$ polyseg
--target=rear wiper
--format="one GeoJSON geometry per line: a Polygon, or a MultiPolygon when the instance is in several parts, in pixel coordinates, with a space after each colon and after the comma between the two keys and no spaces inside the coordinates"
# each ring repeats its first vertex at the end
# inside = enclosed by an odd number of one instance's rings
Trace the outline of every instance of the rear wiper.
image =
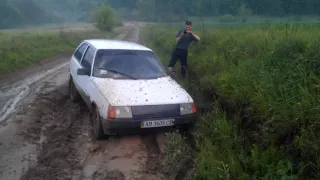
{"type": "Polygon", "coordinates": [[[132,79],[136,79],[134,80],[138,79],[134,77],[125,73],[117,71],[118,70],[112,69],[108,69],[98,68],[100,69],[109,71],[119,74],[126,76],[132,79]]]}

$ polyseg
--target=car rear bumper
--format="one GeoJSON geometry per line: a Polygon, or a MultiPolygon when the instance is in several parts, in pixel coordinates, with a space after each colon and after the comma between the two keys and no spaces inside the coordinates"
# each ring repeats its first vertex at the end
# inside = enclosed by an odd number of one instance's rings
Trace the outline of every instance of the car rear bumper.
{"type": "MultiPolygon", "coordinates": [[[[110,119],[102,120],[102,124],[103,128],[105,134],[111,135],[120,134],[128,134],[146,132],[151,132],[166,131],[180,126],[189,125],[195,123],[196,119],[196,114],[189,114],[191,115],[186,115],[174,118],[174,125],[172,126],[159,127],[149,128],[141,128],[141,123],[146,120],[118,119],[110,119]]],[[[153,119],[156,120],[162,120],[160,119],[153,119]]],[[[153,120],[149,120],[147,121],[151,121],[153,120]]]]}

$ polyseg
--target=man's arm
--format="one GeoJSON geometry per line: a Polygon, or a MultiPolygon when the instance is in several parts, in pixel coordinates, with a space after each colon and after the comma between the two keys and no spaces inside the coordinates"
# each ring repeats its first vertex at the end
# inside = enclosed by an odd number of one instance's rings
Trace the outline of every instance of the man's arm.
{"type": "Polygon", "coordinates": [[[183,31],[182,30],[178,31],[178,33],[176,35],[176,42],[178,42],[181,38],[183,35],[183,31]]]}
{"type": "Polygon", "coordinates": [[[199,41],[200,39],[200,37],[192,32],[191,33],[195,39],[195,40],[199,41]]]}

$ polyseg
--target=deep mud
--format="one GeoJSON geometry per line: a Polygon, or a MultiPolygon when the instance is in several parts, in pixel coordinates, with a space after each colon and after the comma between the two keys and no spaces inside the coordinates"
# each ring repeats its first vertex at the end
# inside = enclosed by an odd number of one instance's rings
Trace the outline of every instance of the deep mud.
{"type": "MultiPolygon", "coordinates": [[[[98,141],[91,139],[91,125],[89,121],[89,113],[87,108],[83,102],[77,103],[70,102],[68,95],[68,75],[67,66],[40,81],[31,94],[24,100],[22,108],[4,124],[0,128],[0,179],[7,180],[7,179],[38,180],[63,180],[68,179],[81,180],[102,180],[106,179],[129,180],[161,180],[170,178],[161,173],[161,160],[163,156],[164,146],[164,134],[135,135],[127,136],[116,136],[98,141]]],[[[132,26],[127,33],[120,35],[126,40],[133,41],[137,41],[139,36],[139,30],[136,26],[132,26]]]]}
{"type": "Polygon", "coordinates": [[[25,139],[31,143],[38,145],[39,151],[37,155],[37,159],[38,161],[36,166],[32,167],[20,178],[24,180],[35,179],[73,179],[71,178],[79,179],[81,172],[81,168],[78,164],[79,160],[77,157],[77,152],[74,150],[77,137],[82,135],[82,131],[86,131],[85,126],[82,126],[84,122],[80,117],[85,117],[86,113],[85,109],[81,109],[81,105],[72,103],[68,100],[66,84],[58,89],[51,92],[47,92],[40,95],[35,99],[36,103],[33,107],[32,103],[27,110],[33,118],[25,127],[21,134],[25,139]]]}
{"type": "MultiPolygon", "coordinates": [[[[53,179],[90,179],[94,180],[107,179],[133,179],[146,179],[155,180],[166,179],[164,176],[158,173],[161,156],[159,145],[163,143],[158,140],[161,135],[153,134],[138,136],[124,136],[112,137],[99,141],[92,140],[90,135],[91,131],[91,125],[89,122],[89,113],[84,103],[74,104],[68,98],[68,88],[66,83],[54,90],[39,94],[34,101],[23,110],[28,113],[28,117],[33,120],[23,125],[24,129],[20,134],[31,144],[37,144],[38,149],[37,156],[37,164],[29,169],[21,178],[23,180],[36,179],[34,180],[53,179]]],[[[46,85],[44,88],[50,87],[50,85],[46,85]]]]}

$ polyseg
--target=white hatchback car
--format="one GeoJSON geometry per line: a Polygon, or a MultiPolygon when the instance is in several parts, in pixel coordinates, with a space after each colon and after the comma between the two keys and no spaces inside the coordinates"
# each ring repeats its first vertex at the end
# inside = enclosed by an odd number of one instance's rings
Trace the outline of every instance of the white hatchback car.
{"type": "Polygon", "coordinates": [[[124,41],[99,39],[94,39],[90,40],[84,40],[76,49],[70,60],[69,69],[70,74],[69,89],[70,99],[74,102],[80,99],[84,100],[91,112],[90,119],[93,125],[93,135],[96,140],[106,135],[112,135],[150,130],[154,131],[159,129],[177,127],[181,130],[188,130],[195,125],[196,117],[196,108],[192,97],[177,83],[167,74],[165,69],[152,50],[146,47],[136,43],[124,41]]]}

